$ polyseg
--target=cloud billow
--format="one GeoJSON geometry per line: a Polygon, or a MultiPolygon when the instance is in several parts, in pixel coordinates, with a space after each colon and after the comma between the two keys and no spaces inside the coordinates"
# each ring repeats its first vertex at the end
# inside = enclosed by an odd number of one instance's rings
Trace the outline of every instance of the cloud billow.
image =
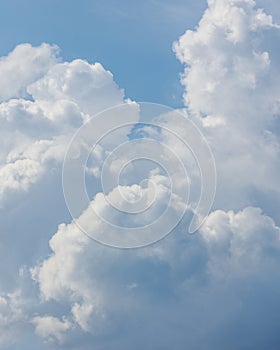
{"type": "MultiPolygon", "coordinates": [[[[1,138],[3,142],[0,153],[0,200],[3,223],[3,244],[0,248],[4,263],[9,267],[9,273],[1,268],[0,325],[0,344],[6,348],[16,340],[20,343],[26,332],[45,341],[48,348],[92,349],[141,348],[152,349],[277,349],[279,344],[280,242],[279,214],[276,209],[279,205],[279,134],[277,130],[280,96],[278,63],[272,48],[268,49],[262,38],[279,32],[279,26],[251,0],[208,0],[208,7],[196,29],[187,31],[174,45],[176,55],[185,67],[181,80],[184,88],[185,117],[195,123],[211,146],[217,165],[217,191],[213,209],[196,235],[185,234],[200,185],[195,171],[188,174],[194,193],[185,217],[168,237],[153,245],[135,250],[112,249],[90,240],[71,219],[66,211],[60,184],[63,159],[72,136],[91,116],[115,105],[138,104],[125,99],[123,90],[116,85],[111,74],[98,63],[90,64],[82,60],[62,62],[55,47],[44,44],[36,48],[22,44],[0,62],[2,72],[0,84],[7,85],[0,97],[1,138]],[[36,219],[31,227],[32,213],[36,219]]],[[[90,204],[106,217],[113,215],[98,183],[104,161],[112,147],[127,140],[132,131],[128,129],[125,136],[116,132],[96,149],[86,171],[91,180],[93,193],[90,204]]],[[[157,215],[168,199],[169,189],[166,175],[157,169],[150,170],[147,165],[147,175],[161,189],[152,215],[157,215]]],[[[183,144],[169,134],[164,132],[158,136],[187,163],[193,164],[183,144]]],[[[133,197],[144,188],[144,199],[150,198],[153,187],[140,188],[139,184],[128,183],[122,187],[124,196],[133,197]]],[[[105,229],[101,221],[92,222],[86,209],[77,219],[99,234],[105,229]]],[[[127,226],[134,217],[114,213],[115,222],[125,221],[127,226]]],[[[173,126],[172,116],[161,121],[166,128],[173,126]]],[[[178,210],[181,198],[176,198],[171,209],[178,210]]],[[[126,170],[136,177],[137,168],[132,165],[126,170]]],[[[144,128],[145,135],[155,135],[155,130],[144,128]]],[[[113,189],[108,195],[120,201],[113,189]]],[[[111,163],[109,169],[113,172],[117,164],[111,163]]],[[[175,185],[184,187],[185,183],[178,181],[175,185]]],[[[151,217],[144,215],[141,219],[149,221],[151,217]]],[[[180,130],[187,137],[187,130],[180,130]]]]}

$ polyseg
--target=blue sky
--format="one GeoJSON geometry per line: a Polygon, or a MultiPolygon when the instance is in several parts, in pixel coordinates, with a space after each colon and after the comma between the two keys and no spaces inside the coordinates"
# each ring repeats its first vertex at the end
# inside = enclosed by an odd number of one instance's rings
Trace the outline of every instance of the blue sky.
{"type": "Polygon", "coordinates": [[[174,0],[176,1],[164,0],[130,1],[126,0],[116,1],[111,0],[101,1],[84,0],[80,1],[55,0],[41,1],[21,0],[1,1],[0,10],[0,38],[1,42],[0,53],[4,56],[18,44],[26,42],[36,45],[45,42],[56,44],[61,48],[62,56],[65,60],[71,60],[75,58],[82,58],[92,62],[102,62],[105,68],[112,71],[118,84],[125,89],[127,96],[138,101],[144,101],[162,103],[173,107],[182,106],[182,89],[179,83],[179,73],[183,70],[172,51],[172,44],[188,27],[193,28],[197,23],[201,14],[206,7],[206,1],[202,0],[193,1],[174,0]]]}

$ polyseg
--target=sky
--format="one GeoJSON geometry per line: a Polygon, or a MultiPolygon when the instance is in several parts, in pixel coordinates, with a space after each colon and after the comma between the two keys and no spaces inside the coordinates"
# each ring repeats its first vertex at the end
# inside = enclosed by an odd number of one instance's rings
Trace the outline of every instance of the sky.
{"type": "Polygon", "coordinates": [[[280,9],[277,0],[231,0],[186,1],[150,0],[140,2],[116,1],[45,2],[12,0],[0,4],[0,255],[0,350],[112,349],[159,350],[169,349],[236,350],[278,350],[280,345],[280,281],[280,197],[279,193],[280,149],[280,56],[280,9]]]}
{"type": "Polygon", "coordinates": [[[94,61],[102,62],[105,68],[113,72],[118,83],[125,88],[128,97],[142,101],[146,101],[166,104],[173,107],[182,106],[181,96],[182,90],[178,78],[181,68],[172,51],[172,44],[175,39],[184,32],[187,26],[194,27],[198,21],[201,14],[206,7],[206,1],[184,1],[180,0],[170,1],[147,0],[142,2],[122,0],[121,1],[107,0],[102,2],[89,0],[77,1],[41,1],[29,0],[25,2],[12,0],[1,2],[0,27],[1,55],[5,55],[20,43],[30,43],[37,46],[43,42],[56,44],[60,47],[62,57],[66,60],[81,58],[93,63],[94,61]]]}

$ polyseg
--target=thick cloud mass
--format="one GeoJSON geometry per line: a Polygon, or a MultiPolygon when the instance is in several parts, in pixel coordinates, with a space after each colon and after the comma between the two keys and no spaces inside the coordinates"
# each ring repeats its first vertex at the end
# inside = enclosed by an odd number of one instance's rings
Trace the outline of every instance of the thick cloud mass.
{"type": "MultiPolygon", "coordinates": [[[[48,349],[171,349],[266,349],[279,349],[280,238],[279,193],[279,103],[280,97],[278,56],[270,42],[279,35],[279,26],[251,0],[208,0],[208,6],[196,30],[188,30],[174,45],[175,54],[186,67],[181,79],[185,89],[185,112],[199,127],[211,145],[216,161],[218,177],[217,194],[213,210],[197,235],[187,235],[185,229],[191,213],[191,205],[185,218],[167,238],[149,247],[133,250],[121,250],[103,246],[89,239],[70,218],[65,207],[61,186],[61,167],[66,148],[74,132],[94,114],[110,106],[125,103],[123,91],[116,85],[111,74],[98,63],[90,64],[84,61],[60,62],[57,48],[44,44],[36,48],[22,44],[1,61],[0,94],[1,143],[0,158],[0,212],[2,225],[0,250],[2,259],[0,293],[0,347],[8,350],[19,344],[33,343],[48,349]]],[[[137,218],[112,213],[107,201],[112,198],[122,206],[122,199],[114,188],[109,194],[102,194],[97,184],[90,205],[77,220],[96,234],[101,234],[107,227],[97,216],[93,223],[89,215],[90,207],[126,226],[137,223],[137,218]]],[[[157,169],[148,171],[148,178],[160,188],[152,214],[156,217],[168,199],[168,178],[157,169]]],[[[98,179],[106,152],[106,141],[97,148],[87,172],[93,179],[98,179]]],[[[153,188],[135,183],[122,186],[122,194],[128,197],[137,197],[141,191],[148,202],[153,188]]],[[[188,162],[188,155],[174,139],[163,133],[160,137],[188,162]]],[[[107,143],[109,149],[123,140],[124,136],[117,133],[107,143]]],[[[174,212],[182,205],[180,197],[170,201],[174,212]]],[[[141,217],[141,223],[149,222],[152,218],[145,213],[141,217]]],[[[127,169],[138,178],[137,166],[127,169]]],[[[173,121],[171,117],[162,121],[166,127],[173,121]]],[[[197,188],[195,174],[190,174],[193,185],[197,188]]],[[[146,134],[155,132],[146,128],[146,134]]]]}
{"type": "Polygon", "coordinates": [[[29,278],[19,274],[19,270],[34,263],[48,253],[48,240],[60,222],[68,219],[61,188],[61,167],[66,148],[74,132],[89,116],[113,105],[123,103],[123,93],[114,82],[111,73],[107,71],[98,63],[91,65],[85,61],[77,60],[70,63],[59,63],[58,48],[45,44],[35,48],[30,45],[18,45],[13,52],[1,60],[1,75],[0,84],[3,84],[0,108],[1,129],[0,174],[1,242],[0,249],[3,262],[0,269],[1,275],[1,287],[3,310],[1,326],[5,327],[0,333],[1,342],[14,342],[17,338],[9,334],[18,334],[18,329],[30,329],[32,324],[36,325],[36,333],[41,334],[41,330],[47,322],[39,322],[40,318],[34,318],[37,311],[29,306],[37,304],[38,300],[33,300],[34,292],[29,278]],[[5,295],[19,294],[19,304],[14,308],[11,298],[5,295]],[[21,304],[25,306],[21,313],[21,304]],[[29,318],[29,309],[33,310],[29,318]]]}
{"type": "MultiPolygon", "coordinates": [[[[231,209],[241,209],[246,205],[254,203],[258,205],[257,197],[261,196],[266,197],[272,192],[279,192],[279,138],[277,130],[279,126],[279,62],[277,48],[268,50],[268,44],[269,38],[279,34],[279,26],[273,23],[273,19],[262,10],[255,8],[255,1],[209,1],[209,6],[202,18],[196,31],[187,31],[174,45],[174,49],[177,56],[186,67],[182,76],[182,82],[185,87],[184,100],[193,117],[202,128],[204,133],[210,141],[215,155],[219,179],[216,207],[231,209]]],[[[274,194],[270,200],[276,201],[278,196],[274,194]]],[[[266,210],[272,210],[267,206],[266,210]]]]}

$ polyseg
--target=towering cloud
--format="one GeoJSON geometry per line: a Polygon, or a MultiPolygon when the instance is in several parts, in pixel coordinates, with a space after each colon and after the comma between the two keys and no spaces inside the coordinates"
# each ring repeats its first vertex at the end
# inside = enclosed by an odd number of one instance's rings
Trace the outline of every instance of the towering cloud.
{"type": "MultiPolygon", "coordinates": [[[[174,45],[175,54],[186,67],[181,79],[185,89],[184,99],[187,106],[211,141],[215,156],[220,179],[217,193],[218,207],[240,209],[248,203],[257,203],[257,197],[262,196],[267,197],[273,191],[279,192],[279,142],[278,138],[279,122],[279,68],[278,49],[270,44],[271,39],[279,34],[279,26],[273,23],[273,19],[262,10],[257,8],[254,1],[228,1],[218,0],[209,2],[208,7],[195,31],[188,30],[174,45]]],[[[272,195],[270,201],[277,201],[277,195],[272,195]]]]}

